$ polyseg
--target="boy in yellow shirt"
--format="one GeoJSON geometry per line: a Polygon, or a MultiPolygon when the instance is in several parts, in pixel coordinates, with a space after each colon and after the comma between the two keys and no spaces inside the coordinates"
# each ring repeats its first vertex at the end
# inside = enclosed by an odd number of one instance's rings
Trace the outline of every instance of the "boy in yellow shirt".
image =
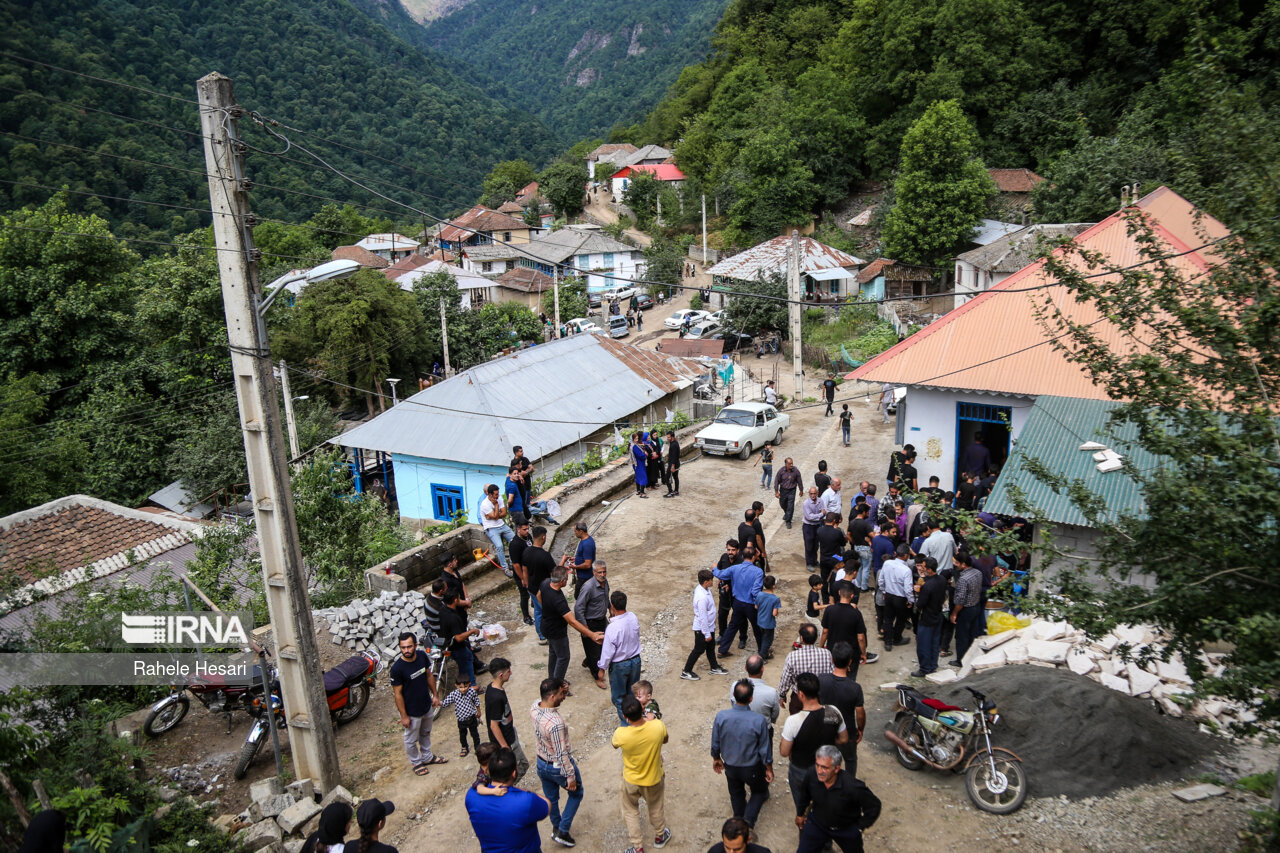
{"type": "Polygon", "coordinates": [[[621,711],[628,724],[615,729],[611,745],[622,750],[623,764],[623,783],[621,787],[621,809],[631,845],[625,853],[644,853],[639,804],[641,798],[645,799],[651,828],[654,832],[654,848],[664,847],[671,838],[671,832],[665,823],[664,810],[664,773],[661,750],[668,739],[667,727],[661,720],[648,718],[642,705],[634,695],[623,698],[621,711]]]}

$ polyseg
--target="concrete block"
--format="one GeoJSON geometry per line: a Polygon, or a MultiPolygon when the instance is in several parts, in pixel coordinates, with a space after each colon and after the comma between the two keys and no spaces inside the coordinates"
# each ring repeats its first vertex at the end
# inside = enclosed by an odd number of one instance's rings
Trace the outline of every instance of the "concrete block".
{"type": "Polygon", "coordinates": [[[1037,622],[1032,625],[1037,640],[1044,641],[1051,641],[1058,640],[1066,636],[1069,630],[1069,626],[1064,622],[1037,622]]]}
{"type": "Polygon", "coordinates": [[[268,819],[257,822],[241,831],[235,838],[238,848],[245,853],[262,850],[282,851],[282,836],[281,831],[275,820],[268,819]]]}
{"type": "Polygon", "coordinates": [[[1149,636],[1150,632],[1142,626],[1122,625],[1115,628],[1112,632],[1121,643],[1125,643],[1131,646],[1136,646],[1150,642],[1149,636]]]}
{"type": "Polygon", "coordinates": [[[1038,661],[1057,665],[1065,663],[1071,647],[1068,643],[1037,640],[1027,643],[1026,648],[1031,661],[1038,661]]]}
{"type": "Polygon", "coordinates": [[[1111,689],[1131,695],[1130,690],[1130,685],[1127,680],[1108,674],[1105,671],[1098,674],[1098,680],[1102,685],[1111,689]]]}
{"type": "Polygon", "coordinates": [[[1106,634],[1094,640],[1090,641],[1090,646],[1108,656],[1112,654],[1118,646],[1120,641],[1117,637],[1112,634],[1106,634]]]}
{"type": "Polygon", "coordinates": [[[949,667],[945,667],[925,676],[926,680],[936,684],[946,684],[958,680],[958,675],[954,669],[949,667]]]}
{"type": "Polygon", "coordinates": [[[286,786],[286,793],[291,794],[297,801],[314,799],[314,784],[310,778],[304,778],[293,782],[286,786]]]}
{"type": "Polygon", "coordinates": [[[277,816],[296,803],[295,797],[288,793],[284,793],[251,802],[248,808],[250,819],[256,822],[277,816]]]}
{"type": "Polygon", "coordinates": [[[251,801],[260,801],[269,797],[281,795],[284,791],[280,778],[272,776],[252,783],[250,784],[249,793],[249,797],[251,801]]]}
{"type": "Polygon", "coordinates": [[[1184,713],[1183,709],[1175,702],[1167,698],[1159,697],[1157,702],[1166,715],[1176,718],[1181,718],[1184,713]]]}
{"type": "Polygon", "coordinates": [[[302,849],[305,844],[305,839],[293,839],[285,842],[283,846],[284,853],[301,853],[302,849]]]}
{"type": "Polygon", "coordinates": [[[972,661],[970,665],[974,671],[980,671],[997,668],[1005,665],[1006,661],[1005,652],[999,648],[979,656],[972,661]]]}
{"type": "Polygon", "coordinates": [[[984,651],[989,651],[1014,639],[1016,635],[1016,631],[1010,630],[992,635],[988,635],[978,638],[977,642],[984,651]]]}
{"type": "Polygon", "coordinates": [[[878,689],[880,692],[893,693],[897,691],[898,687],[898,682],[887,682],[879,685],[878,689]]]}
{"type": "Polygon", "coordinates": [[[1184,802],[1195,802],[1212,797],[1224,796],[1227,792],[1225,788],[1215,785],[1205,783],[1174,791],[1172,795],[1184,802]]]}
{"type": "Polygon", "coordinates": [[[1074,649],[1068,656],[1067,661],[1068,668],[1073,672],[1079,675],[1085,675],[1093,671],[1097,668],[1097,664],[1085,653],[1078,649],[1074,649]]]}
{"type": "Polygon", "coordinates": [[[1136,667],[1130,667],[1128,674],[1131,695],[1138,696],[1149,693],[1154,687],[1160,684],[1160,678],[1136,667]]]}
{"type": "Polygon", "coordinates": [[[1156,661],[1157,674],[1163,681],[1172,682],[1190,687],[1193,682],[1184,664],[1175,658],[1168,662],[1156,661]]]}
{"type": "Polygon", "coordinates": [[[311,818],[322,811],[321,807],[311,799],[297,802],[277,816],[276,820],[281,830],[287,835],[292,834],[311,818]]]}
{"type": "Polygon", "coordinates": [[[1030,658],[1025,644],[1019,642],[1003,649],[1006,659],[1006,663],[1010,665],[1029,663],[1030,658]]]}
{"type": "Polygon", "coordinates": [[[1098,660],[1099,669],[1107,674],[1118,677],[1124,677],[1128,666],[1122,661],[1117,658],[1109,658],[1098,660]]]}
{"type": "Polygon", "coordinates": [[[335,802],[343,802],[354,807],[357,804],[356,799],[344,786],[337,785],[323,797],[320,803],[321,809],[335,802]]]}

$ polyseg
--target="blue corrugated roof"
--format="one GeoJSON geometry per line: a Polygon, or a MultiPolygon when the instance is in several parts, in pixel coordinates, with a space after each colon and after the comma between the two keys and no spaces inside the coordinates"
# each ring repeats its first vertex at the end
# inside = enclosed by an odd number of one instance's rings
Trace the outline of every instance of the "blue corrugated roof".
{"type": "Polygon", "coordinates": [[[344,447],[477,464],[506,464],[514,445],[522,445],[530,459],[541,459],[615,421],[626,419],[687,382],[680,374],[696,375],[696,367],[686,369],[681,360],[626,346],[600,335],[581,334],[545,343],[474,367],[418,393],[366,423],[329,440],[344,447]]]}
{"type": "Polygon", "coordinates": [[[1091,441],[1106,445],[1144,473],[1159,465],[1158,458],[1136,445],[1137,429],[1130,424],[1119,424],[1114,436],[1106,434],[1110,414],[1122,404],[1118,402],[1051,396],[1038,397],[1017,440],[1016,446],[984,506],[987,511],[997,514],[1018,515],[1009,497],[1009,486],[1016,483],[1030,503],[1053,522],[1087,527],[1091,525],[1066,493],[1057,493],[1026,468],[1027,456],[1038,460],[1051,472],[1061,475],[1069,481],[1080,481],[1090,492],[1104,499],[1110,518],[1125,514],[1143,515],[1145,502],[1138,485],[1124,470],[1100,473],[1092,451],[1079,450],[1081,445],[1091,441]]]}

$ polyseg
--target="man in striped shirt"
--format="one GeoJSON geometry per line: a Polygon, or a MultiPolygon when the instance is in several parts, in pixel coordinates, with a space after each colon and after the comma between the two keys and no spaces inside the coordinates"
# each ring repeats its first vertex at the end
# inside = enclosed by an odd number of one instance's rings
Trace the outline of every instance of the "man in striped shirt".
{"type": "Polygon", "coordinates": [[[777,689],[779,697],[783,697],[796,685],[796,677],[802,673],[811,673],[816,677],[833,672],[832,656],[829,650],[816,645],[819,636],[817,627],[811,623],[801,624],[799,631],[801,646],[787,655],[777,689]]]}
{"type": "Polygon", "coordinates": [[[956,568],[959,572],[956,582],[955,594],[950,616],[950,620],[955,626],[955,637],[957,658],[950,662],[952,666],[961,667],[963,658],[980,630],[980,620],[984,615],[980,606],[983,579],[980,571],[972,565],[969,553],[962,549],[955,554],[954,560],[956,568]]]}
{"type": "Polygon", "coordinates": [[[583,797],[583,788],[579,771],[572,755],[567,725],[558,709],[569,693],[569,683],[562,679],[553,677],[542,680],[540,687],[541,700],[533,704],[530,711],[535,726],[537,761],[537,772],[542,784],[543,794],[549,803],[552,840],[565,847],[573,847],[576,843],[570,833],[572,823],[583,797]],[[569,794],[563,814],[559,807],[560,791],[563,787],[569,794]]]}

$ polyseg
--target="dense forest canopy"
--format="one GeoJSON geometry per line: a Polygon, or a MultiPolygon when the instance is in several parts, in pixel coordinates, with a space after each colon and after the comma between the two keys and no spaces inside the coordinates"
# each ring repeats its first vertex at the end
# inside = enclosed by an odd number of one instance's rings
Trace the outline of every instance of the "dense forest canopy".
{"type": "Polygon", "coordinates": [[[650,0],[641,4],[627,0],[476,0],[427,26],[428,43],[475,69],[476,78],[494,82],[502,99],[531,111],[551,127],[572,138],[604,135],[615,125],[634,122],[654,107],[685,66],[706,57],[711,34],[728,0],[650,0]]]}
{"type": "Polygon", "coordinates": [[[1089,221],[1114,210],[1121,185],[1171,183],[1197,201],[1208,204],[1217,171],[1212,153],[1199,148],[1207,102],[1226,90],[1247,93],[1273,128],[1280,53],[1280,3],[1233,0],[1209,5],[1137,0],[1034,3],[1010,0],[733,0],[715,31],[712,56],[685,69],[662,103],[640,123],[613,133],[614,141],[673,143],[681,169],[710,186],[748,237],[772,236],[776,225],[801,222],[814,212],[845,198],[862,178],[891,179],[906,131],[935,102],[954,100],[977,131],[981,157],[987,167],[1030,167],[1049,179],[1037,213],[1040,218],[1089,221]],[[753,222],[734,212],[781,206],[753,222]]]}
{"type": "MultiPolygon", "coordinates": [[[[158,203],[152,206],[72,194],[66,201],[73,210],[99,214],[126,236],[161,239],[208,223],[206,182],[195,98],[195,80],[215,69],[234,79],[237,99],[245,107],[338,144],[296,134],[293,138],[388,195],[446,215],[473,202],[492,163],[504,159],[546,160],[555,148],[553,135],[529,114],[498,103],[469,80],[456,63],[408,39],[422,29],[395,4],[361,6],[345,0],[238,2],[194,6],[173,0],[34,2],[0,1],[0,137],[0,211],[46,200],[52,187],[158,203]],[[55,70],[17,56],[175,96],[171,99],[55,70]]],[[[316,211],[323,202],[289,193],[296,192],[398,209],[341,179],[296,149],[278,157],[251,153],[247,167],[258,186],[251,201],[258,215],[297,222],[316,211]]],[[[250,143],[278,153],[284,147],[246,121],[241,126],[250,143]]]]}

